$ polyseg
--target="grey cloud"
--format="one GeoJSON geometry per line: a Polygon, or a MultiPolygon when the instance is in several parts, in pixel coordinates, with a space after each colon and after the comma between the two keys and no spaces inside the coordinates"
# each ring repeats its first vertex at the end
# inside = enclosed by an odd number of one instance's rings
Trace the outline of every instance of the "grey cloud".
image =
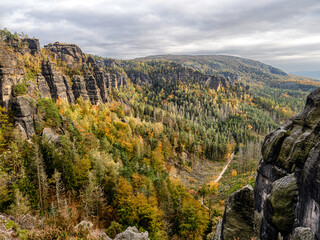
{"type": "Polygon", "coordinates": [[[319,71],[320,56],[314,54],[320,50],[317,43],[309,40],[313,38],[320,39],[320,2],[316,0],[262,0],[258,1],[246,0],[201,0],[197,1],[181,0],[125,0],[111,1],[105,0],[77,1],[73,0],[65,1],[56,1],[34,0],[28,1],[18,0],[14,1],[5,0],[0,2],[0,27],[7,27],[10,31],[24,32],[39,38],[42,44],[56,41],[76,43],[86,52],[108,57],[112,57],[125,59],[154,54],[174,53],[179,54],[230,54],[260,60],[283,68],[288,71],[305,69],[307,66],[319,71]],[[310,43],[293,43],[294,40],[307,38],[310,43]]]}

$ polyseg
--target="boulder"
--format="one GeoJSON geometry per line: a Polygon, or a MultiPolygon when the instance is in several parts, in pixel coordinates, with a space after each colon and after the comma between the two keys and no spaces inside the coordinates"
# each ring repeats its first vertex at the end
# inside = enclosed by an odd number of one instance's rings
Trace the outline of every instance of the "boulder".
{"type": "Polygon", "coordinates": [[[149,240],[148,233],[147,231],[142,233],[139,233],[138,229],[134,226],[135,227],[128,227],[124,232],[117,234],[114,240],[149,240]]]}
{"type": "Polygon", "coordinates": [[[93,223],[92,223],[88,221],[82,221],[74,227],[76,230],[89,230],[93,228],[93,223]]]}
{"type": "Polygon", "coordinates": [[[26,131],[21,125],[22,124],[16,123],[14,130],[14,134],[15,136],[19,136],[20,140],[23,141],[28,139],[28,137],[26,131]]]}
{"type": "Polygon", "coordinates": [[[42,141],[45,141],[50,143],[53,142],[58,142],[59,138],[59,135],[55,134],[55,132],[50,128],[44,128],[41,135],[42,137],[42,141]]]}

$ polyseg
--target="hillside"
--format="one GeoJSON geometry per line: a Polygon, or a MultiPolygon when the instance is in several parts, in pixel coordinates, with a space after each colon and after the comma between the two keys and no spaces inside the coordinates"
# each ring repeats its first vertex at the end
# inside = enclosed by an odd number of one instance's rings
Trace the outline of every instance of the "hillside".
{"type": "Polygon", "coordinates": [[[155,55],[141,58],[137,58],[134,60],[140,61],[159,60],[163,60],[176,62],[200,71],[206,74],[213,75],[211,74],[221,75],[226,77],[233,81],[242,81],[248,84],[252,84],[262,82],[267,84],[271,81],[292,81],[303,80],[308,82],[308,84],[318,86],[311,77],[306,77],[291,75],[283,71],[282,70],[261,62],[249,59],[239,57],[222,55],[155,55]]]}
{"type": "Polygon", "coordinates": [[[0,212],[14,220],[5,224],[12,224],[12,237],[31,239],[47,239],[51,236],[61,239],[86,239],[89,233],[73,227],[83,220],[92,221],[95,227],[102,230],[112,237],[131,226],[136,226],[139,231],[148,231],[150,239],[201,239],[211,232],[217,218],[221,217],[226,193],[240,188],[242,184],[252,183],[257,163],[260,157],[259,151],[263,136],[302,109],[305,96],[311,89],[290,89],[260,84],[262,91],[259,95],[243,82],[234,81],[224,76],[206,73],[180,63],[165,60],[125,61],[103,58],[84,53],[77,45],[54,42],[40,48],[39,39],[15,36],[6,30],[1,32],[0,54],[0,212]],[[218,186],[213,180],[233,151],[236,155],[227,174],[231,179],[222,179],[222,185],[218,186]],[[31,229],[26,223],[25,216],[34,216],[37,227],[31,229]],[[230,188],[228,180],[235,184],[230,188]]]}
{"type": "Polygon", "coordinates": [[[235,83],[239,82],[250,87],[250,91],[254,97],[254,101],[264,108],[271,112],[280,110],[279,109],[297,112],[302,111],[304,102],[300,99],[305,99],[309,93],[319,87],[320,87],[320,83],[314,79],[288,74],[277,68],[254,60],[231,56],[215,55],[157,55],[134,59],[136,61],[147,63],[151,61],[172,61],[192,68],[206,74],[212,74],[216,76],[223,76],[232,82],[235,83]]]}
{"type": "Polygon", "coordinates": [[[229,78],[234,81],[242,81],[240,80],[249,81],[261,81],[265,82],[288,76],[285,72],[281,70],[266,64],[256,61],[239,57],[219,55],[157,55],[141,58],[137,58],[136,60],[141,60],[145,61],[150,60],[165,60],[177,62],[193,68],[207,74],[217,74],[222,75],[229,78]]]}

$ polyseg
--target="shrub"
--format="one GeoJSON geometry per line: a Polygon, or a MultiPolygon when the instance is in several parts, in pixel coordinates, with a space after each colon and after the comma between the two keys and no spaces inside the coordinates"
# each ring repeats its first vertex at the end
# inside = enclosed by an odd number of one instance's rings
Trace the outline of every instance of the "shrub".
{"type": "Polygon", "coordinates": [[[13,90],[15,96],[25,95],[27,92],[27,87],[24,83],[20,83],[16,85],[13,90]]]}
{"type": "Polygon", "coordinates": [[[116,235],[122,231],[122,225],[115,221],[112,221],[110,227],[106,230],[106,234],[113,239],[113,237],[114,239],[116,235]]]}
{"type": "Polygon", "coordinates": [[[43,116],[44,120],[45,121],[47,126],[52,127],[60,127],[62,123],[62,119],[58,109],[55,103],[52,99],[40,99],[38,102],[38,109],[43,112],[43,116]]]}
{"type": "Polygon", "coordinates": [[[35,231],[31,233],[28,233],[27,238],[29,240],[57,240],[55,239],[63,240],[67,239],[67,233],[56,228],[52,228],[46,227],[44,230],[40,231],[35,231]]]}

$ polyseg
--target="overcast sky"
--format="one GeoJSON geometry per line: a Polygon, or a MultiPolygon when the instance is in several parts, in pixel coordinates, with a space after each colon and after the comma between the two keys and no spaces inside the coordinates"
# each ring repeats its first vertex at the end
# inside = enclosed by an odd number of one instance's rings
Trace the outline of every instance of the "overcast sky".
{"type": "Polygon", "coordinates": [[[67,43],[74,43],[80,46],[84,52],[95,54],[100,56],[124,59],[157,54],[222,54],[239,56],[261,61],[281,68],[289,72],[304,70],[320,70],[320,0],[169,0],[33,0],[0,0],[0,28],[6,28],[13,32],[23,33],[39,38],[42,45],[57,41],[67,43]]]}

